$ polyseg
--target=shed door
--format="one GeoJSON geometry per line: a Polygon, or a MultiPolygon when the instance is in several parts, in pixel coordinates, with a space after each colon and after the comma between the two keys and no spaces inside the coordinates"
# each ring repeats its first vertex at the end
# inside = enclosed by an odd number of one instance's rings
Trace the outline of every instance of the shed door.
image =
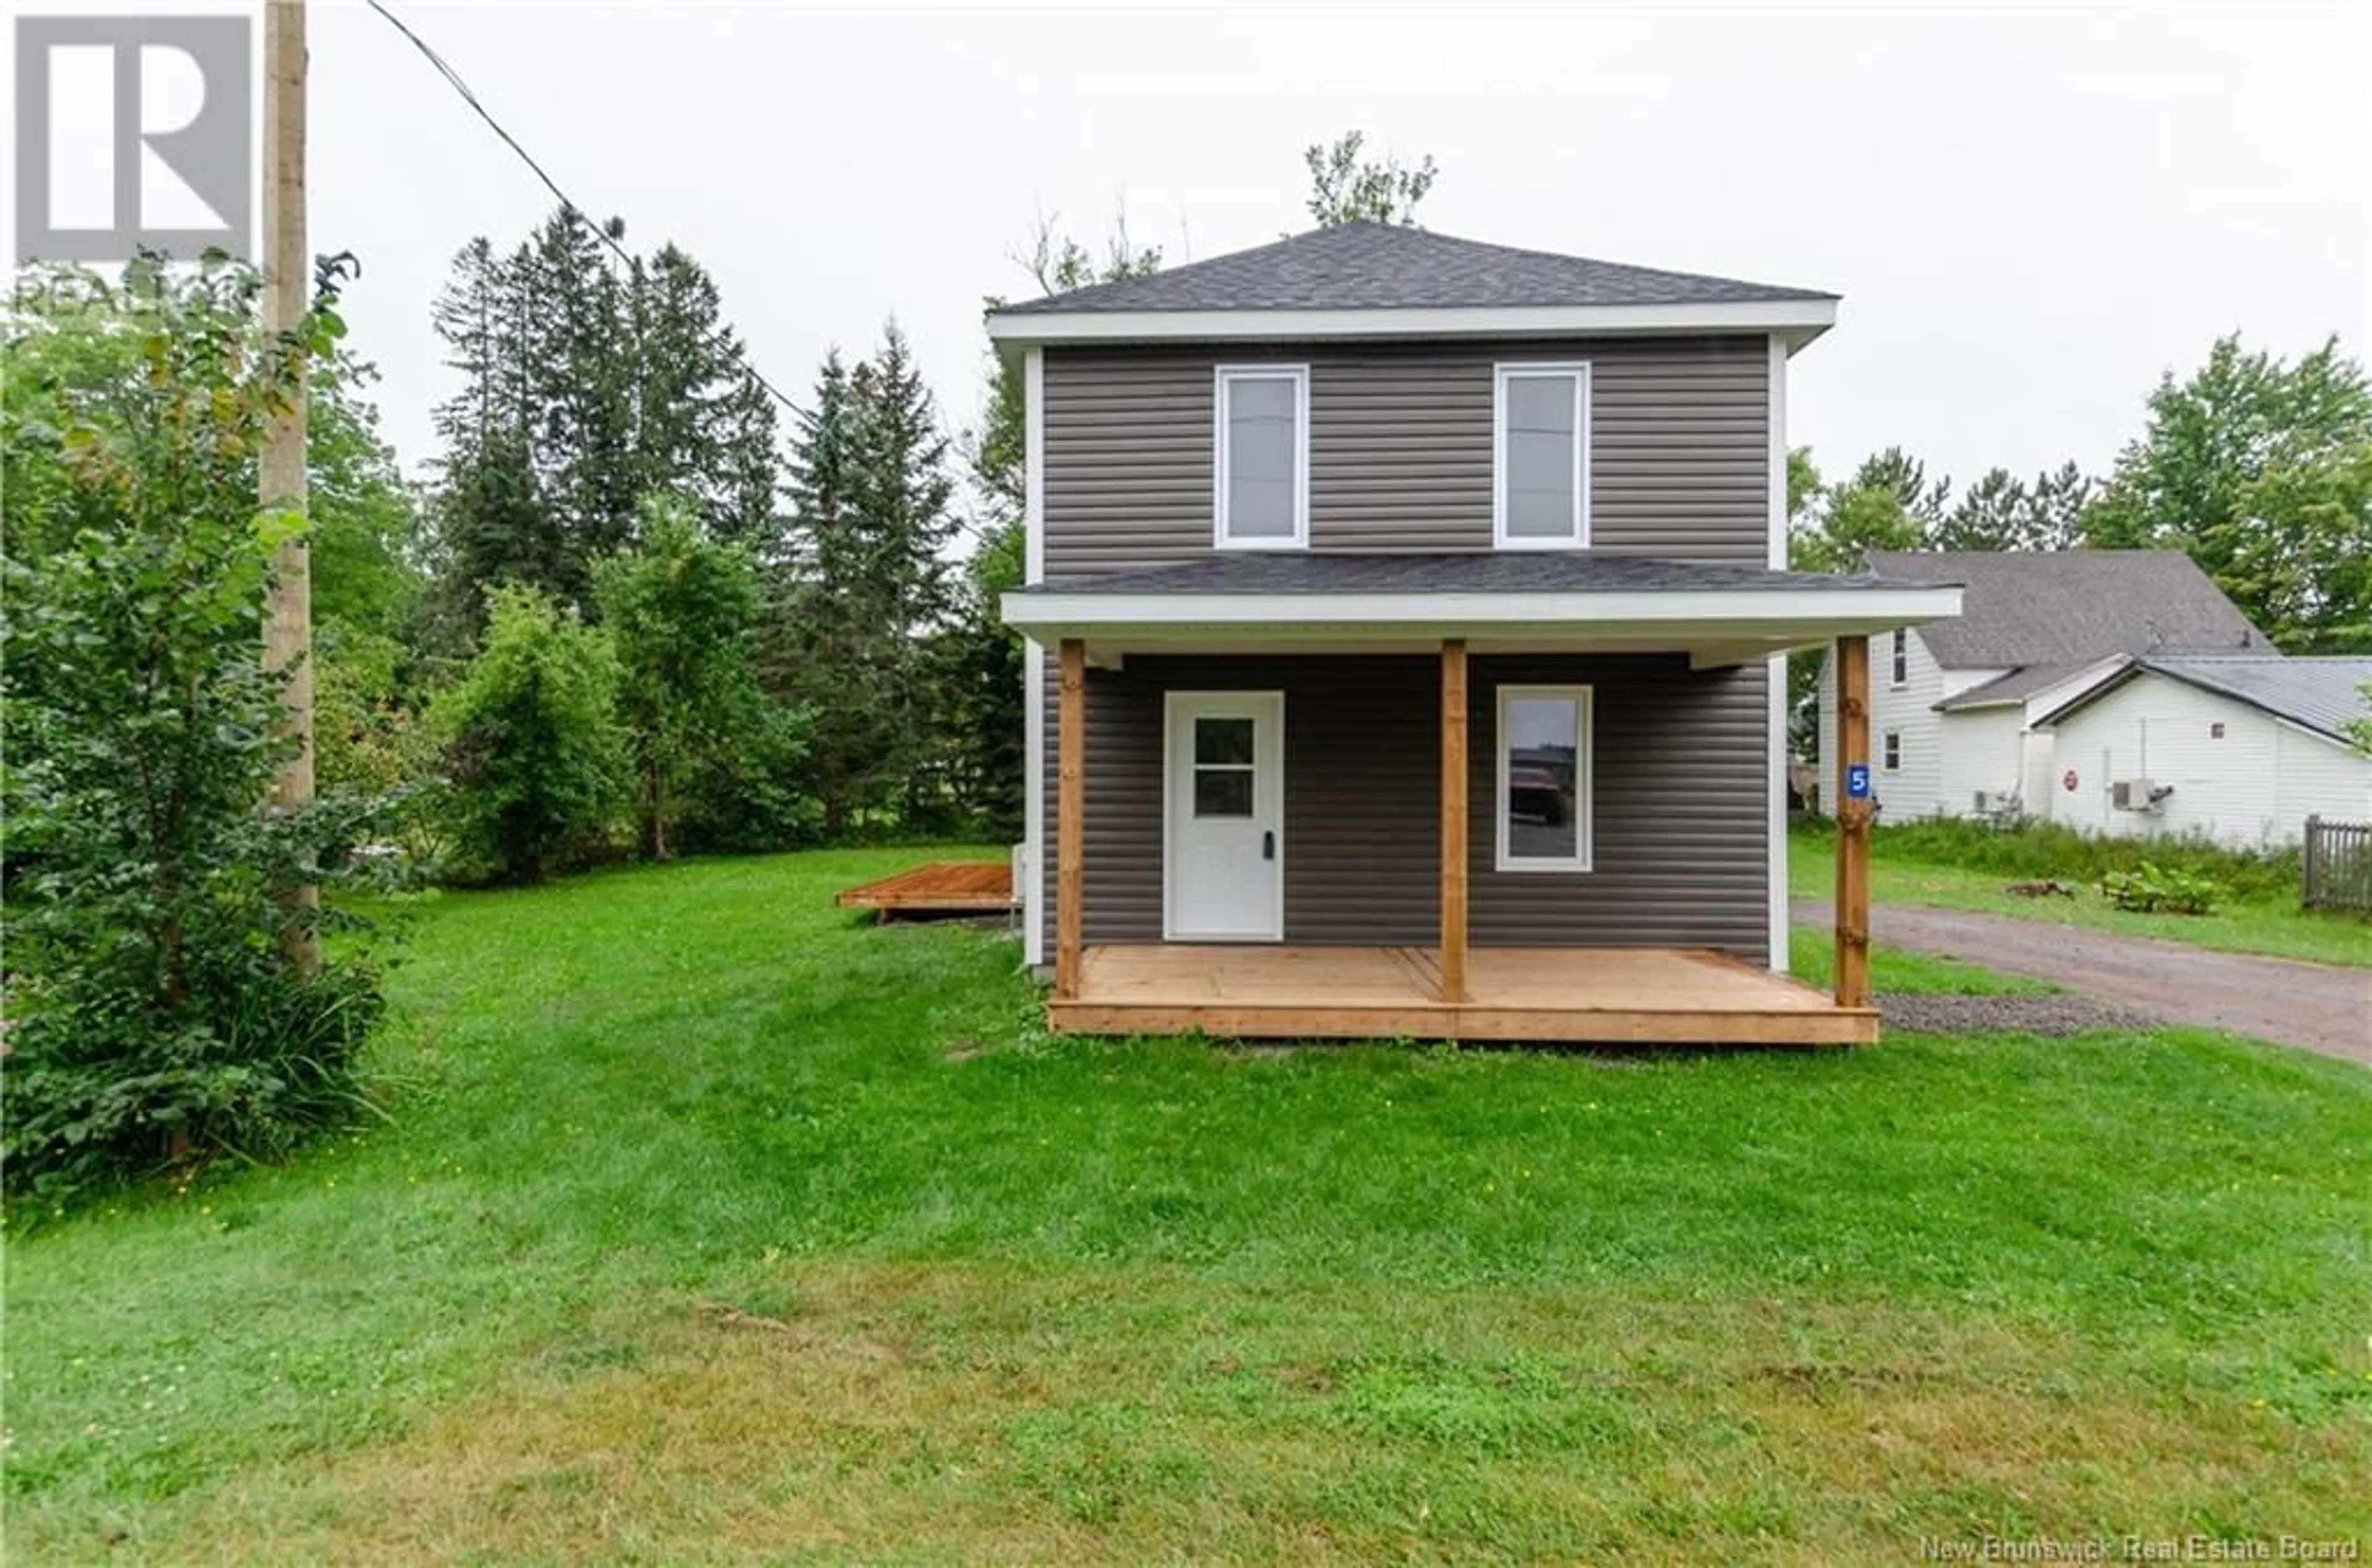
{"type": "Polygon", "coordinates": [[[1283,935],[1283,693],[1262,692],[1169,692],[1166,730],[1165,937],[1172,940],[1278,941],[1283,935]]]}

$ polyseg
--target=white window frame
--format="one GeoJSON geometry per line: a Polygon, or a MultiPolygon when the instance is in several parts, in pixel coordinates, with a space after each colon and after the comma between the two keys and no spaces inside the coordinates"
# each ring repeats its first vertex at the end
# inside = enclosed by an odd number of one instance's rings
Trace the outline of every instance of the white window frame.
{"type": "Polygon", "coordinates": [[[1909,634],[1907,628],[1895,628],[1889,639],[1889,690],[1902,690],[1908,688],[1910,664],[1908,638],[1909,634]]]}
{"type": "Polygon", "coordinates": [[[1214,547],[1229,550],[1307,550],[1309,523],[1309,366],[1305,364],[1244,364],[1217,366],[1215,370],[1214,547]],[[1296,436],[1295,443],[1294,527],[1291,537],[1230,538],[1228,512],[1229,414],[1228,389],[1234,379],[1289,379],[1295,384],[1296,436]]]}
{"type": "Polygon", "coordinates": [[[1493,521],[1494,547],[1504,550],[1571,550],[1589,547],[1591,531],[1590,502],[1592,377],[1589,361],[1563,360],[1533,362],[1503,362],[1494,365],[1494,443],[1493,521]],[[1514,377],[1568,375],[1574,377],[1576,410],[1575,475],[1575,528],[1570,537],[1552,538],[1510,537],[1507,528],[1507,382],[1514,377]]]}
{"type": "Polygon", "coordinates": [[[1881,772],[1901,772],[1903,749],[1901,732],[1898,729],[1884,730],[1881,738],[1881,772]]]}
{"type": "Polygon", "coordinates": [[[1561,683],[1557,684],[1500,684],[1496,690],[1494,751],[1494,868],[1501,873],[1586,873],[1592,869],[1594,828],[1594,688],[1589,684],[1561,683]],[[1511,702],[1529,698],[1567,699],[1576,704],[1576,854],[1570,858],[1519,857],[1511,853],[1509,774],[1511,763],[1511,736],[1507,714],[1511,702]]]}

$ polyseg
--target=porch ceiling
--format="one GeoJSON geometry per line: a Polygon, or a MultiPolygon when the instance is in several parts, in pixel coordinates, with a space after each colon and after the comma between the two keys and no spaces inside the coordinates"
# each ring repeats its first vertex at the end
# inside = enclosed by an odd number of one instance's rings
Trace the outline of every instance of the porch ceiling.
{"type": "Polygon", "coordinates": [[[1960,588],[1577,551],[1390,555],[1312,552],[1223,552],[1190,564],[1023,588],[1002,598],[1004,621],[1046,646],[1079,638],[1095,662],[1110,663],[1135,652],[1419,652],[1437,647],[1444,638],[1464,638],[1474,652],[1685,652],[1700,666],[1735,665],[1841,636],[1866,635],[1959,614],[1960,588]]]}

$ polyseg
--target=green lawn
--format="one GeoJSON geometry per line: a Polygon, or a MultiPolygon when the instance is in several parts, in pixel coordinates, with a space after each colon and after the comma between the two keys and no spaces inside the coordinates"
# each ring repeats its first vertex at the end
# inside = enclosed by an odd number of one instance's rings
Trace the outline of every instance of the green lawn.
{"type": "MultiPolygon", "coordinates": [[[[2301,910],[2296,901],[2233,900],[2211,915],[2141,914],[2121,911],[2109,904],[2094,887],[2077,887],[2076,899],[2017,897],[2003,891],[2017,877],[1889,857],[1881,842],[1871,862],[1872,896],[1876,900],[2001,913],[2177,941],[2216,949],[2345,965],[2372,966],[2372,922],[2342,913],[2301,910]]],[[[1790,836],[1790,889],[1798,896],[1830,898],[1834,889],[1834,840],[1825,833],[1798,831],[1790,836]]]]}
{"type": "MultiPolygon", "coordinates": [[[[52,1222],[8,1247],[5,1542],[10,1561],[410,1559],[560,1562],[807,1555],[861,1560],[1715,1556],[1913,1560],[1924,1536],[2372,1534],[2372,1075],[2338,1063],[2205,1035],[1892,1040],[1873,1051],[1622,1055],[1053,1041],[1039,1032],[1011,941],[963,927],[865,929],[829,907],[831,890],[922,856],[831,854],[613,873],[537,892],[444,897],[421,913],[383,1065],[403,1086],[393,1121],[282,1169],[239,1171],[52,1222]]],[[[1882,986],[1983,984],[1967,970],[1883,958],[1882,986]]]]}

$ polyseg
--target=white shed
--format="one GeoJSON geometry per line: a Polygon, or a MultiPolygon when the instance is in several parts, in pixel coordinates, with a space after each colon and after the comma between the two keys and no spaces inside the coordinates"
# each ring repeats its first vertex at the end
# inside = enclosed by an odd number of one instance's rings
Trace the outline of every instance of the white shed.
{"type": "Polygon", "coordinates": [[[2198,835],[2243,847],[2298,842],[2309,815],[2355,821],[2372,820],[2372,760],[2351,747],[2344,727],[2350,719],[2372,714],[2360,689],[2372,679],[2372,657],[2302,658],[2256,656],[2131,657],[2110,675],[2040,718],[2037,728],[2052,736],[2054,763],[2077,787],[2055,791],[2051,815],[2087,831],[2122,836],[2198,835]]]}
{"type": "MultiPolygon", "coordinates": [[[[1870,749],[1877,795],[1886,819],[2017,812],[2053,816],[2063,800],[2052,738],[2034,726],[2043,713],[2111,674],[2125,655],[2266,653],[2271,646],[2194,563],[2179,551],[2075,551],[2037,552],[1873,552],[1868,570],[1885,581],[1964,585],[1961,615],[1872,640],[1870,749]]],[[[1836,772],[1834,672],[1824,660],[1820,685],[1819,765],[1824,806],[1832,811],[1836,772]]]]}

